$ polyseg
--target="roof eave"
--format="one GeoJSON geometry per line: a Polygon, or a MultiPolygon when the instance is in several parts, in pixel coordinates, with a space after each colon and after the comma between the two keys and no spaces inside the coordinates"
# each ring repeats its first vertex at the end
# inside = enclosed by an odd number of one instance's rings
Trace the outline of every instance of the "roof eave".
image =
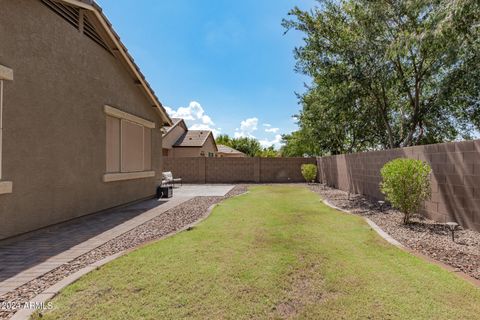
{"type": "Polygon", "coordinates": [[[132,58],[127,52],[126,48],[120,40],[120,38],[113,29],[111,24],[103,13],[101,7],[96,4],[94,0],[54,0],[59,1],[85,9],[93,12],[101,24],[107,34],[115,45],[120,55],[124,60],[135,76],[137,81],[143,88],[148,97],[151,99],[157,112],[162,120],[162,125],[167,125],[172,126],[173,122],[167,113],[161,102],[159,100],[146,80],[144,76],[136,65],[132,58]]]}
{"type": "Polygon", "coordinates": [[[185,128],[185,130],[189,131],[188,130],[186,127],[186,125],[184,120],[183,118],[179,121],[175,123],[172,119],[172,126],[171,124],[170,129],[165,132],[165,134],[163,134],[163,138],[165,138],[169,133],[173,131],[174,127],[175,128],[182,123],[184,124],[185,128]]]}

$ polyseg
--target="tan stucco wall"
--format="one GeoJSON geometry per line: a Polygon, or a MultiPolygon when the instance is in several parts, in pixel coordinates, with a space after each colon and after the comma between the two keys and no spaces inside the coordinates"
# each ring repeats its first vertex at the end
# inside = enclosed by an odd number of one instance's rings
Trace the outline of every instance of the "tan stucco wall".
{"type": "Polygon", "coordinates": [[[167,149],[171,149],[172,147],[178,140],[186,131],[186,129],[181,126],[181,123],[174,128],[165,136],[164,135],[163,144],[163,148],[167,149]]]}
{"type": "Polygon", "coordinates": [[[201,152],[204,151],[205,153],[205,157],[208,157],[208,153],[210,152],[216,154],[217,150],[216,150],[213,137],[210,135],[205,143],[202,147],[174,147],[172,156],[175,157],[199,157],[201,156],[201,152]]]}
{"type": "Polygon", "coordinates": [[[0,0],[0,63],[14,70],[14,80],[5,84],[4,106],[3,161],[3,180],[13,181],[13,194],[0,195],[0,239],[18,234],[83,215],[151,196],[155,193],[155,182],[161,171],[162,158],[160,120],[144,94],[134,83],[133,79],[118,60],[36,0],[0,0]],[[106,168],[106,120],[103,108],[105,103],[156,123],[152,136],[152,167],[158,173],[156,178],[107,183],[101,182],[106,168]]]}

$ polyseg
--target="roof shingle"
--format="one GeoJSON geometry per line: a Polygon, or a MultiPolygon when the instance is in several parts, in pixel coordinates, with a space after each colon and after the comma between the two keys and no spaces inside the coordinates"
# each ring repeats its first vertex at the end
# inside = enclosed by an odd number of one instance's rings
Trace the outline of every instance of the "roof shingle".
{"type": "Polygon", "coordinates": [[[173,146],[176,147],[199,147],[203,146],[211,132],[212,131],[204,130],[189,130],[182,135],[173,146]]]}
{"type": "Polygon", "coordinates": [[[219,153],[232,154],[244,154],[243,152],[239,151],[228,146],[222,145],[217,145],[218,151],[219,153]]]}

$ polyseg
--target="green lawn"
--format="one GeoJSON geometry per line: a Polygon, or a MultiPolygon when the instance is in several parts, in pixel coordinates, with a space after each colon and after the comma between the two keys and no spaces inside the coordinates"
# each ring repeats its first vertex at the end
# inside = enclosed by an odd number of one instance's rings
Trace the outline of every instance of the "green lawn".
{"type": "Polygon", "coordinates": [[[323,205],[319,196],[302,187],[282,186],[257,186],[251,188],[248,194],[230,199],[218,205],[209,218],[192,230],[144,247],[114,261],[84,277],[61,292],[53,301],[55,308],[41,319],[243,319],[288,318],[311,319],[480,319],[480,290],[435,265],[429,264],[386,243],[359,217],[338,212],[323,205]]]}

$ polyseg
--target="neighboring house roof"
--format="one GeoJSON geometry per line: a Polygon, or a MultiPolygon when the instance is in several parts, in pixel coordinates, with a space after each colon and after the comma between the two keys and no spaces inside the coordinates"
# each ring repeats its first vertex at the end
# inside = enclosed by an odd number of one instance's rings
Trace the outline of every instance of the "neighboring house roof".
{"type": "Polygon", "coordinates": [[[231,154],[240,154],[245,155],[244,153],[228,146],[224,145],[217,145],[218,151],[218,153],[231,154]]]}
{"type": "Polygon", "coordinates": [[[143,88],[143,89],[162,119],[164,125],[173,125],[171,118],[168,115],[162,104],[157,97],[132,57],[128,52],[127,48],[122,43],[118,34],[114,30],[111,24],[107,18],[103,13],[101,7],[92,0],[55,0],[55,1],[78,7],[89,11],[94,14],[104,32],[103,33],[109,38],[108,45],[112,54],[123,62],[131,72],[135,79],[135,84],[143,88]]]}
{"type": "Polygon", "coordinates": [[[212,135],[212,139],[213,139],[213,135],[211,131],[203,130],[189,130],[182,135],[173,146],[176,147],[202,147],[210,136],[212,135]]]}
{"type": "Polygon", "coordinates": [[[185,130],[188,130],[186,125],[184,119],[180,118],[171,118],[171,119],[173,123],[171,126],[168,126],[164,127],[165,133],[164,131],[163,137],[167,136],[174,128],[181,124],[182,124],[185,130]]]}

